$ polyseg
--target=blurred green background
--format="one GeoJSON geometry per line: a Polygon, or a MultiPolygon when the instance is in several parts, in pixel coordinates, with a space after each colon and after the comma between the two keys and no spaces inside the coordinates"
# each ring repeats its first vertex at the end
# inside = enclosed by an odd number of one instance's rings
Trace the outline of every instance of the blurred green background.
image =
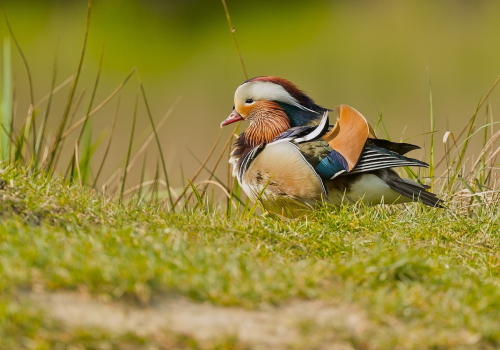
{"type": "MultiPolygon", "coordinates": [[[[274,75],[287,78],[309,93],[317,103],[332,108],[341,102],[355,107],[371,121],[376,122],[378,113],[382,112],[388,130],[394,140],[418,135],[430,130],[429,76],[431,80],[439,152],[443,132],[449,130],[458,134],[500,72],[500,1],[399,1],[395,0],[301,1],[227,0],[236,34],[249,76],[274,75]]],[[[187,146],[203,160],[220,131],[219,124],[231,111],[234,89],[245,80],[232,41],[221,2],[196,0],[94,0],[87,53],[77,95],[86,87],[82,107],[75,120],[84,116],[95,79],[101,48],[104,42],[104,64],[96,104],[108,96],[121,82],[133,67],[137,67],[144,83],[154,117],[157,122],[181,95],[181,100],[160,134],[174,182],[180,180],[179,163],[183,163],[187,176],[191,176],[198,166],[189,153],[187,146]]],[[[33,72],[35,101],[49,93],[53,63],[57,53],[59,84],[73,73],[81,50],[87,5],[85,0],[2,0],[2,4],[33,72]]],[[[135,76],[122,92],[119,125],[111,150],[112,157],[106,172],[107,177],[124,157],[128,140],[134,101],[140,90],[135,76]]],[[[17,128],[26,115],[29,99],[27,77],[18,53],[13,50],[13,57],[17,128]]],[[[116,104],[116,99],[92,119],[93,138],[109,131],[116,104]]],[[[141,105],[135,146],[139,147],[150,130],[145,108],[141,105]]],[[[51,133],[55,132],[67,95],[67,89],[57,95],[51,118],[51,133]]],[[[500,109],[499,92],[495,91],[490,98],[493,114],[500,109]]],[[[149,147],[150,173],[154,172],[155,144],[149,147]]],[[[0,24],[1,39],[9,35],[3,18],[0,24]]],[[[428,137],[409,139],[421,145],[430,143],[428,137]]],[[[104,144],[98,152],[98,160],[104,151],[104,144]]],[[[68,142],[69,153],[73,142],[68,142]]],[[[478,118],[484,121],[484,112],[478,118]]]]}

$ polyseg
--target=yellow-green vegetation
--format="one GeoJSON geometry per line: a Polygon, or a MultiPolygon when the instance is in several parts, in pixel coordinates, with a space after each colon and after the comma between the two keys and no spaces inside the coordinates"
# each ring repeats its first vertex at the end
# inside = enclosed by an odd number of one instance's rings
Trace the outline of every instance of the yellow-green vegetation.
{"type": "MultiPolygon", "coordinates": [[[[227,217],[219,209],[192,210],[170,213],[161,210],[160,204],[137,205],[136,199],[120,205],[91,191],[63,183],[61,179],[41,174],[28,174],[24,170],[4,164],[2,171],[0,242],[0,337],[4,348],[51,348],[57,344],[80,344],[88,348],[99,348],[98,343],[111,345],[155,343],[155,339],[83,329],[69,331],[29,303],[23,303],[22,294],[31,291],[85,290],[94,297],[148,304],[155,296],[182,295],[198,301],[208,301],[217,305],[250,308],[277,305],[296,299],[320,299],[339,304],[353,304],[366,311],[370,324],[363,331],[345,340],[355,348],[448,348],[466,346],[470,348],[493,348],[499,346],[498,309],[500,304],[499,273],[499,207],[495,204],[480,206],[471,211],[454,205],[448,210],[429,209],[419,205],[364,208],[360,207],[324,208],[299,221],[284,221],[275,216],[227,217]]],[[[309,327],[309,334],[324,332],[324,327],[309,327]]],[[[191,345],[179,346],[198,348],[194,339],[191,345]]],[[[180,340],[172,335],[172,345],[180,340]]],[[[237,346],[233,338],[230,348],[237,346]]]]}
{"type": "MultiPolygon", "coordinates": [[[[55,63],[46,97],[35,100],[29,64],[14,31],[7,25],[11,38],[4,41],[1,100],[0,225],[0,349],[247,349],[258,345],[276,349],[320,349],[332,344],[358,349],[493,349],[499,347],[500,267],[500,215],[496,169],[499,133],[496,128],[488,98],[500,77],[485,95],[460,133],[444,133],[444,156],[435,153],[441,143],[435,128],[432,95],[430,99],[431,148],[424,152],[431,166],[427,173],[404,169],[407,176],[430,185],[445,201],[447,209],[428,208],[417,203],[396,206],[321,208],[293,222],[266,212],[262,214],[245,197],[220,165],[226,162],[232,134],[223,145],[222,134],[207,156],[195,154],[202,164],[194,176],[173,169],[165,155],[168,150],[159,132],[169,113],[160,122],[149,107],[146,91],[139,77],[131,126],[117,117],[121,113],[119,95],[136,70],[121,78],[123,82],[105,98],[99,96],[102,54],[88,101],[80,80],[89,74],[83,73],[90,22],[90,1],[82,48],[73,76],[60,83],[55,63]],[[268,339],[269,332],[252,336],[239,331],[210,332],[210,339],[200,337],[198,315],[214,321],[220,311],[225,324],[253,317],[250,330],[257,325],[283,325],[281,337],[268,339]],[[179,331],[175,324],[162,323],[145,332],[129,325],[121,329],[112,313],[125,314],[151,323],[176,312],[164,305],[180,305],[191,310],[188,327],[179,331]],[[93,116],[113,101],[111,129],[96,139],[89,133],[93,116]],[[29,80],[21,117],[13,82],[15,67],[23,65],[29,80]],[[132,165],[141,163],[139,186],[130,186],[132,165]],[[158,155],[154,175],[149,174],[146,150],[158,155]],[[56,312],[51,296],[69,297],[69,302],[56,312]],[[113,137],[116,126],[126,128],[127,140],[113,137]],[[122,154],[108,157],[111,144],[118,141],[122,154]],[[102,171],[104,164],[117,170],[107,178],[102,171]],[[85,307],[96,317],[90,322],[83,313],[85,307]],[[481,151],[471,158],[471,142],[481,151]],[[181,185],[172,181],[173,177],[189,179],[181,185]],[[69,312],[82,297],[77,314],[69,312]],[[60,98],[63,108],[51,104],[60,98]],[[135,125],[147,127],[141,134],[135,125]],[[22,59],[13,59],[15,51],[22,59]]],[[[379,132],[386,131],[381,113],[376,126],[379,132]]],[[[325,61],[335,55],[321,55],[325,61]]],[[[270,42],[261,48],[269,50],[270,42]]]]}

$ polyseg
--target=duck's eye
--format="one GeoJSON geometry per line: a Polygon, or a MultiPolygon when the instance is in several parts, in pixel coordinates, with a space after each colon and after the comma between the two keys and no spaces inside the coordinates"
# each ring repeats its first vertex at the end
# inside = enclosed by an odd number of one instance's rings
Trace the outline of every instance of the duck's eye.
{"type": "Polygon", "coordinates": [[[244,102],[247,104],[250,104],[254,102],[253,99],[248,99],[244,102]]]}

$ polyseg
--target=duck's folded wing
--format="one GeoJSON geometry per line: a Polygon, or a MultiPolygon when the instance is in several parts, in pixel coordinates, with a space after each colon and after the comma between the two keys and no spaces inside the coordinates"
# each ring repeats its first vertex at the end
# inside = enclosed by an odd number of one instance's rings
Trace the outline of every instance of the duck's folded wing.
{"type": "Polygon", "coordinates": [[[365,147],[358,162],[353,169],[349,172],[350,174],[366,172],[382,169],[398,167],[412,166],[423,167],[428,167],[428,164],[419,160],[407,157],[380,147],[378,147],[370,143],[368,143],[365,147]]]}
{"type": "Polygon", "coordinates": [[[326,111],[318,126],[314,127],[308,126],[289,129],[278,137],[275,142],[284,141],[291,141],[299,147],[307,162],[311,164],[319,175],[325,179],[332,179],[338,176],[372,171],[389,168],[408,166],[428,167],[428,164],[402,155],[420,147],[409,144],[392,142],[387,140],[377,139],[373,130],[364,117],[354,109],[346,105],[336,107],[337,121],[332,129],[328,131],[329,119],[326,111]]]}
{"type": "Polygon", "coordinates": [[[315,147],[309,147],[312,149],[307,149],[305,145],[301,145],[301,149],[305,155],[312,155],[313,149],[315,150],[314,157],[308,157],[308,159],[315,167],[315,169],[322,178],[332,179],[340,175],[346,175],[373,171],[383,169],[409,166],[428,167],[428,164],[419,160],[403,156],[397,153],[373,145],[369,143],[365,146],[357,164],[350,170],[346,159],[338,151],[325,148],[320,146],[317,141],[315,147]],[[319,162],[314,162],[313,159],[319,156],[320,158],[319,162]]]}

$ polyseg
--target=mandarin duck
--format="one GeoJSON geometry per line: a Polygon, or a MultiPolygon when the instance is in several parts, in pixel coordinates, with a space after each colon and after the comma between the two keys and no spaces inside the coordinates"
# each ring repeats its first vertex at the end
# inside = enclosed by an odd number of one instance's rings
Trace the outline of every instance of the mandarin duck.
{"type": "Polygon", "coordinates": [[[409,179],[401,178],[392,168],[409,166],[428,167],[427,163],[403,156],[408,152],[421,147],[405,143],[399,143],[377,138],[371,126],[359,112],[344,104],[333,109],[337,119],[333,126],[329,121],[329,110],[316,104],[307,94],[291,82],[279,77],[254,77],[240,85],[235,92],[233,112],[221,123],[221,127],[242,120],[250,122],[248,128],[237,138],[230,156],[233,172],[243,190],[252,201],[260,201],[266,210],[292,218],[299,216],[325,202],[340,207],[343,203],[352,204],[361,201],[367,205],[401,203],[417,201],[432,207],[442,207],[442,201],[434,194],[427,191],[429,187],[409,179]]]}

